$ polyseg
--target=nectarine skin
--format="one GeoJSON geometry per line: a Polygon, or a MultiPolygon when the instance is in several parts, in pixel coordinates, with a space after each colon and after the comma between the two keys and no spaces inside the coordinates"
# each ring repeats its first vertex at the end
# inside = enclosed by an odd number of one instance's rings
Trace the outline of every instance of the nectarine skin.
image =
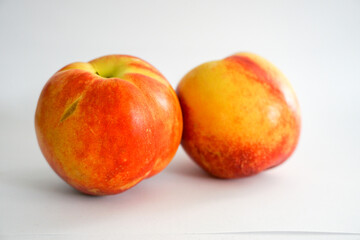
{"type": "Polygon", "coordinates": [[[73,187],[84,193],[94,195],[103,195],[120,193],[132,187],[145,178],[155,175],[167,166],[173,157],[180,143],[182,130],[182,120],[181,109],[175,92],[161,73],[147,62],[135,57],[124,55],[109,55],[86,63],[78,62],[70,64],[60,70],[51,77],[43,89],[38,102],[35,117],[35,128],[39,144],[44,156],[50,165],[58,175],[73,187]]]}
{"type": "Polygon", "coordinates": [[[207,172],[219,178],[237,178],[252,175],[282,163],[292,154],[298,142],[301,123],[299,106],[294,91],[285,77],[276,67],[266,60],[254,54],[246,53],[239,53],[221,60],[205,63],[192,70],[182,79],[177,88],[178,95],[182,109],[184,125],[182,146],[191,158],[207,172]]]}

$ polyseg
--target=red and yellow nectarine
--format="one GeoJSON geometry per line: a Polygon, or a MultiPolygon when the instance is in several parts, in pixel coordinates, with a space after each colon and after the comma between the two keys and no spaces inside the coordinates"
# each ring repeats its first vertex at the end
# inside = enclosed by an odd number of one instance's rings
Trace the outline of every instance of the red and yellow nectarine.
{"type": "Polygon", "coordinates": [[[93,195],[102,195],[119,193],[132,187],[143,179],[154,175],[164,169],[173,157],[180,143],[182,131],[182,120],[181,109],[175,92],[161,73],[147,62],[135,57],[124,55],[110,55],[87,62],[78,62],[67,65],[52,76],[46,84],[39,98],[35,116],[35,125],[38,141],[43,154],[50,165],[59,176],[72,186],[82,192],[93,195]]]}
{"type": "Polygon", "coordinates": [[[297,144],[300,132],[300,112],[298,102],[294,92],[284,75],[268,61],[254,54],[246,53],[239,53],[221,60],[209,62],[201,65],[192,70],[182,79],[177,88],[178,95],[182,109],[184,125],[182,145],[191,158],[210,174],[222,178],[233,178],[246,176],[258,173],[264,170],[278,165],[287,159],[293,152],[297,144]]]}

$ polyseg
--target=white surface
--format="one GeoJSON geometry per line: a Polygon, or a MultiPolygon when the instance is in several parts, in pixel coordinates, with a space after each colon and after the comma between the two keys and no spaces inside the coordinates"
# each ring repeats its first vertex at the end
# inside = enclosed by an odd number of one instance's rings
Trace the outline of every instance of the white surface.
{"type": "Polygon", "coordinates": [[[0,1],[0,68],[1,72],[0,115],[0,239],[117,239],[121,237],[139,239],[236,239],[243,237],[250,239],[351,239],[360,238],[360,152],[360,96],[360,1],[181,1],[165,1],[0,1]],[[118,53],[134,55],[149,61],[165,75],[174,87],[185,73],[200,63],[225,57],[237,51],[248,51],[258,53],[273,62],[287,75],[298,95],[303,115],[303,128],[299,146],[293,156],[284,165],[252,177],[235,180],[219,180],[207,176],[185,155],[181,148],[172,163],[160,174],[119,195],[104,197],[90,197],[79,194],[56,176],[47,164],[37,145],[33,124],[33,117],[38,96],[47,79],[62,66],[74,61],[87,61],[106,54],[118,53]]]}

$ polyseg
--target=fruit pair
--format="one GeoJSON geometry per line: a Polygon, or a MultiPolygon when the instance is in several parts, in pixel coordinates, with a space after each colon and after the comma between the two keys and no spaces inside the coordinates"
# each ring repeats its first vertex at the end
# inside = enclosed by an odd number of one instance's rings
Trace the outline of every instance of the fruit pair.
{"type": "Polygon", "coordinates": [[[300,116],[298,104],[294,93],[286,79],[272,64],[253,54],[237,54],[221,60],[206,63],[195,68],[184,77],[177,88],[178,98],[171,86],[160,72],[148,63],[138,58],[124,55],[112,55],[99,58],[86,63],[78,62],[67,65],[54,74],[45,85],[38,102],[35,117],[35,128],[39,144],[43,154],[54,171],[64,180],[79,191],[94,195],[103,195],[120,193],[132,187],[142,180],[156,174],[166,167],[173,157],[181,140],[185,150],[196,162],[208,172],[218,177],[229,178],[248,176],[279,164],[288,158],[296,146],[300,130],[300,116]]]}

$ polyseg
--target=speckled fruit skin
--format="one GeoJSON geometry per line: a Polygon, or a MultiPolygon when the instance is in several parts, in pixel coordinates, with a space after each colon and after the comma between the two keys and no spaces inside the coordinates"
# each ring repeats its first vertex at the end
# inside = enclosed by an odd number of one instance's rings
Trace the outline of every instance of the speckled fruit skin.
{"type": "Polygon", "coordinates": [[[221,178],[237,178],[252,175],[282,163],[292,154],[298,142],[301,123],[299,106],[294,91],[285,77],[276,67],[266,60],[254,54],[248,53],[239,53],[218,61],[214,61],[202,64],[189,72],[181,81],[177,87],[177,91],[183,114],[184,127],[182,141],[182,146],[191,158],[206,171],[214,176],[221,178]]]}
{"type": "Polygon", "coordinates": [[[166,167],[173,157],[180,143],[182,131],[182,120],[181,109],[175,92],[161,73],[148,63],[136,57],[124,55],[109,55],[91,61],[87,63],[79,62],[69,64],[54,74],[45,85],[39,98],[35,116],[35,126],[37,138],[42,152],[49,164],[58,175],[69,184],[81,192],[92,195],[103,195],[120,193],[132,187],[144,179],[156,174],[166,167]]]}

